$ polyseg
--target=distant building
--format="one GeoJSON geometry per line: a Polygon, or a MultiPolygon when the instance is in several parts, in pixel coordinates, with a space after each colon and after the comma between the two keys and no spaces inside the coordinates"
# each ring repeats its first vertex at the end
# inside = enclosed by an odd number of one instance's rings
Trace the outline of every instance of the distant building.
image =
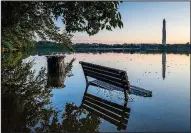
{"type": "Polygon", "coordinates": [[[163,19],[163,23],[162,36],[162,45],[166,45],[166,21],[167,20],[163,19]]]}

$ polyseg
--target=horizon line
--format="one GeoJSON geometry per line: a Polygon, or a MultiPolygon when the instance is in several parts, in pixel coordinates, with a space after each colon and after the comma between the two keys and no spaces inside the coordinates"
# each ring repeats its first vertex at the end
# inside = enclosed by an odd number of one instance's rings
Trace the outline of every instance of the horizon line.
{"type": "MultiPolygon", "coordinates": [[[[81,43],[88,44],[104,44],[108,45],[113,44],[121,44],[119,45],[128,44],[141,44],[139,45],[144,44],[159,44],[164,45],[161,43],[112,43],[108,44],[104,43],[89,43],[82,42],[78,43],[72,43],[75,44],[83,44],[81,43]]],[[[188,43],[190,46],[190,42],[185,43],[166,43],[166,45],[171,44],[187,44],[188,43]]]]}

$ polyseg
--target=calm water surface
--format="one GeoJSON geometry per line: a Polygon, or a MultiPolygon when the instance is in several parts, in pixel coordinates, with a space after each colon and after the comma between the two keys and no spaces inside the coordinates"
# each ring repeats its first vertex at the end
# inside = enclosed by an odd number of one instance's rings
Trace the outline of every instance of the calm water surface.
{"type": "MultiPolygon", "coordinates": [[[[190,55],[181,54],[140,54],[118,53],[105,53],[101,54],[85,53],[78,53],[74,54],[65,54],[65,57],[61,59],[64,63],[64,67],[68,69],[64,71],[65,75],[58,76],[49,74],[48,79],[44,82],[44,86],[48,85],[51,88],[50,93],[53,95],[47,95],[50,99],[50,104],[45,105],[47,106],[51,105],[53,109],[59,111],[56,115],[56,121],[53,116],[49,117],[51,121],[55,121],[55,123],[61,123],[62,126],[57,126],[60,124],[52,124],[51,127],[57,131],[62,131],[61,127],[68,131],[77,131],[72,128],[77,128],[81,131],[97,131],[101,132],[106,131],[115,131],[144,132],[159,131],[164,132],[169,131],[178,132],[182,131],[186,132],[190,132],[190,55]],[[84,61],[110,67],[125,70],[127,73],[130,84],[152,91],[152,97],[144,97],[133,95],[129,95],[129,98],[127,106],[131,110],[125,129],[120,130],[116,125],[85,109],[81,110],[80,106],[82,103],[86,86],[84,75],[79,61],[84,61]],[[75,58],[75,60],[71,59],[75,58]]],[[[124,95],[122,92],[114,91],[110,91],[90,86],[87,91],[88,93],[114,103],[121,105],[124,103],[124,95]]],[[[23,59],[24,63],[34,60],[31,70],[35,70],[34,75],[37,75],[41,68],[44,67],[46,73],[50,72],[51,66],[49,69],[47,58],[44,56],[34,55],[23,59]]],[[[45,126],[39,121],[46,116],[39,116],[33,124],[28,123],[27,127],[33,131],[37,131],[35,128],[43,125],[45,127],[39,131],[47,131],[48,126],[45,126]]],[[[25,117],[35,117],[32,112],[25,114],[25,117]]],[[[9,107],[6,106],[5,111],[9,110],[11,113],[11,108],[16,108],[17,103],[15,106],[9,107]]],[[[10,115],[9,118],[16,119],[13,123],[22,121],[10,115]]],[[[19,126],[26,125],[26,118],[24,121],[19,126]]],[[[29,107],[31,108],[35,108],[36,104],[29,107]]],[[[9,128],[16,126],[12,124],[9,128]]],[[[8,126],[4,127],[8,129],[8,126]]],[[[22,131],[26,131],[23,128],[22,131]]],[[[6,117],[3,121],[7,119],[6,117]]]]}

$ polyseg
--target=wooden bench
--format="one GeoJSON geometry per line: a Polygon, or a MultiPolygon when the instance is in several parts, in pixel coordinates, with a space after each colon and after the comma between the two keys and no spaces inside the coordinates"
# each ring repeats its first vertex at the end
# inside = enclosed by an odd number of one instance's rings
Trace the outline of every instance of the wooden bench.
{"type": "Polygon", "coordinates": [[[82,103],[80,107],[85,109],[89,112],[90,112],[98,117],[100,117],[114,125],[118,127],[116,128],[119,130],[123,129],[124,130],[126,129],[130,113],[131,109],[127,107],[127,102],[129,101],[124,102],[124,105],[122,105],[109,101],[106,100],[91,94],[87,93],[88,86],[86,86],[86,90],[83,97],[82,103]]]}
{"type": "Polygon", "coordinates": [[[117,89],[124,91],[125,98],[127,98],[127,94],[126,94],[130,87],[128,83],[128,79],[127,75],[125,71],[116,69],[103,66],[93,64],[85,62],[80,61],[80,63],[82,66],[83,71],[85,76],[86,82],[88,85],[92,85],[104,88],[109,88],[119,90],[117,89]],[[87,76],[93,78],[98,80],[90,81],[89,83],[87,76]]]}
{"type": "Polygon", "coordinates": [[[107,67],[90,63],[81,61],[79,62],[81,65],[83,70],[87,85],[91,85],[99,87],[106,89],[111,90],[123,91],[125,96],[125,100],[127,97],[127,93],[145,97],[150,97],[152,96],[152,92],[139,87],[134,86],[129,84],[128,78],[126,72],[127,71],[111,68],[107,67]],[[89,82],[88,77],[90,77],[95,79],[97,80],[90,81],[89,82]]]}

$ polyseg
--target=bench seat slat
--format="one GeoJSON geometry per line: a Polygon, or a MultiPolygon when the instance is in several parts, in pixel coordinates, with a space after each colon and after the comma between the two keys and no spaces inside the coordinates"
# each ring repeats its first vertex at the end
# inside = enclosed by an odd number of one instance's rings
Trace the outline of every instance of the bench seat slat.
{"type": "Polygon", "coordinates": [[[81,61],[80,63],[82,66],[86,80],[87,84],[88,83],[88,79],[87,76],[90,77],[94,78],[98,80],[103,81],[110,84],[123,88],[125,91],[129,89],[128,82],[128,80],[127,75],[125,71],[112,68],[102,66],[89,63],[85,62],[83,62],[81,61]]]}
{"type": "Polygon", "coordinates": [[[91,85],[103,88],[111,91],[114,90],[123,92],[125,90],[121,87],[119,87],[105,82],[98,80],[94,80],[90,82],[89,81],[90,85],[91,85]]]}
{"type": "Polygon", "coordinates": [[[121,78],[120,74],[111,72],[110,71],[106,71],[102,69],[98,69],[87,66],[83,66],[82,64],[83,69],[84,69],[96,72],[103,73],[103,74],[113,76],[111,77],[121,78]]]}
{"type": "MultiPolygon", "coordinates": [[[[92,77],[102,81],[105,81],[106,82],[114,85],[122,88],[126,88],[125,87],[122,83],[116,82],[112,80],[110,80],[106,78],[96,75],[95,75],[91,73],[86,73],[86,76],[92,77]]],[[[126,87],[128,87],[127,84],[126,87]]]]}
{"type": "MultiPolygon", "coordinates": [[[[123,89],[123,88],[118,87],[102,81],[98,80],[93,80],[95,81],[91,81],[90,84],[94,86],[100,87],[111,91],[114,90],[124,92],[123,89]]],[[[131,85],[130,86],[129,93],[132,94],[137,95],[143,97],[151,97],[152,95],[152,91],[146,90],[142,88],[131,85]]]]}
{"type": "Polygon", "coordinates": [[[93,68],[102,69],[100,70],[110,71],[111,72],[120,74],[120,73],[125,71],[116,69],[103,66],[98,65],[85,62],[80,61],[80,65],[81,64],[84,66],[88,66],[93,68]]]}
{"type": "Polygon", "coordinates": [[[121,84],[122,86],[124,82],[125,83],[126,83],[127,86],[128,84],[129,83],[125,82],[125,80],[118,78],[107,75],[103,74],[105,73],[94,72],[96,71],[91,71],[87,69],[84,69],[84,72],[88,75],[89,74],[94,75],[91,77],[97,76],[95,77],[99,76],[107,79],[121,84]]]}

